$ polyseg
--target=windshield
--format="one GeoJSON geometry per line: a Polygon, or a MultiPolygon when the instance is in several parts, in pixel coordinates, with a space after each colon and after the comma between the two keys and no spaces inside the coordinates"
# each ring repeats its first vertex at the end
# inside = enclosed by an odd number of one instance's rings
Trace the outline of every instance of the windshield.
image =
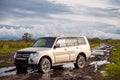
{"type": "Polygon", "coordinates": [[[33,46],[34,47],[47,47],[51,48],[53,46],[55,39],[56,38],[51,38],[45,37],[47,38],[41,38],[34,43],[33,46]]]}

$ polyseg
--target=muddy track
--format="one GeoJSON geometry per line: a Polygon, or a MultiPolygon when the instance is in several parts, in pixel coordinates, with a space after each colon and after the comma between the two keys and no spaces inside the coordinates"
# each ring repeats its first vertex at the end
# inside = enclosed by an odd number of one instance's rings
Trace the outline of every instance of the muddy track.
{"type": "Polygon", "coordinates": [[[0,58],[0,63],[9,61],[13,60],[14,53],[13,55],[13,53],[11,54],[5,55],[1,55],[0,58]]]}
{"type": "Polygon", "coordinates": [[[104,68],[105,65],[110,63],[109,60],[111,52],[112,54],[113,47],[110,45],[103,44],[98,47],[93,49],[92,50],[92,55],[88,60],[85,67],[81,69],[75,69],[73,64],[72,63],[64,65],[60,67],[54,67],[54,69],[50,69],[52,70],[50,72],[45,74],[39,73],[38,74],[37,70],[28,69],[28,70],[27,74],[26,72],[22,72],[19,74],[16,73],[16,71],[15,67],[1,68],[0,71],[0,80],[100,80],[99,72],[100,73],[101,73],[103,68],[104,68]]]}

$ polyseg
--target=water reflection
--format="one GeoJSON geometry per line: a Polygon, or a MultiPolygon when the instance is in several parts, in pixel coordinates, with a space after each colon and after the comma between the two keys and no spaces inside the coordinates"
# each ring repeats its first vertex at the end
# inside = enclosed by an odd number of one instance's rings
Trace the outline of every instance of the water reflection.
{"type": "Polygon", "coordinates": [[[63,66],[52,67],[54,68],[52,69],[51,69],[49,73],[45,73],[45,74],[38,72],[36,68],[34,69],[30,68],[27,70],[17,71],[15,66],[11,67],[1,68],[0,71],[0,76],[12,75],[16,75],[15,74],[17,75],[22,74],[28,74],[32,76],[34,74],[40,75],[39,76],[39,78],[44,79],[48,78],[46,79],[56,77],[60,77],[65,74],[69,72],[70,70],[74,69],[74,68],[73,64],[69,63],[71,64],[67,64],[63,66]],[[54,69],[54,70],[53,71],[53,69],[54,69]]]}
{"type": "Polygon", "coordinates": [[[12,75],[16,74],[16,70],[15,66],[11,66],[13,67],[8,67],[0,68],[0,76],[12,75]]]}
{"type": "MultiPolygon", "coordinates": [[[[30,74],[30,73],[28,78],[26,80],[63,80],[64,78],[65,80],[67,79],[68,80],[70,79],[71,80],[71,79],[75,79],[76,80],[75,78],[76,78],[76,75],[71,70],[69,70],[69,68],[66,68],[61,66],[54,67],[54,70],[52,69],[50,70],[50,72],[47,73],[39,73],[39,72],[35,72],[30,74]]],[[[80,80],[78,79],[78,80],[80,80]]],[[[71,69],[71,68],[70,69],[71,69]]],[[[78,77],[77,77],[78,78],[78,77]]]]}
{"type": "MultiPolygon", "coordinates": [[[[52,68],[49,73],[41,73],[36,70],[32,70],[30,69],[22,71],[17,71],[15,67],[9,68],[9,70],[5,71],[2,72],[5,73],[1,75],[0,73],[1,76],[12,75],[13,72],[13,75],[17,74],[17,76],[22,76],[19,78],[23,79],[21,78],[25,78],[25,80],[74,80],[72,79],[76,80],[80,80],[81,76],[75,73],[74,70],[77,70],[75,69],[74,68],[71,64],[68,64],[65,66],[66,65],[62,66],[54,67],[54,71],[52,68]],[[68,66],[70,67],[65,67],[68,66]]],[[[7,69],[6,67],[5,70],[7,69]]]]}

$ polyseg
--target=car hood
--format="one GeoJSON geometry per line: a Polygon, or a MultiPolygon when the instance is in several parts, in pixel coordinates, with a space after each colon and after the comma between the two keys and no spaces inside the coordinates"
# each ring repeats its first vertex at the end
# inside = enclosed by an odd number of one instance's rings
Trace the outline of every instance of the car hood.
{"type": "Polygon", "coordinates": [[[39,51],[50,50],[52,48],[48,48],[36,47],[28,47],[30,48],[26,48],[18,50],[18,52],[35,52],[39,51]]]}

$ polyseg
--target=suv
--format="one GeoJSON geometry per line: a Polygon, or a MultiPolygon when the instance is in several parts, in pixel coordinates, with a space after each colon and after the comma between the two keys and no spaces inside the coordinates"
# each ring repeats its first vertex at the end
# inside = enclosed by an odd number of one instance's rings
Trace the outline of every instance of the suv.
{"type": "Polygon", "coordinates": [[[61,35],[63,36],[49,37],[42,37],[37,40],[32,46],[32,47],[27,48],[19,50],[15,53],[14,57],[14,61],[17,71],[23,70],[27,70],[28,67],[34,65],[36,65],[38,70],[43,72],[45,73],[50,71],[50,70],[53,66],[57,66],[62,65],[66,63],[72,63],[70,62],[74,63],[75,67],[78,68],[83,68],[85,65],[86,60],[90,57],[91,53],[90,47],[87,39],[85,36],[78,36],[68,35],[70,36],[66,35],[61,35]]]}

